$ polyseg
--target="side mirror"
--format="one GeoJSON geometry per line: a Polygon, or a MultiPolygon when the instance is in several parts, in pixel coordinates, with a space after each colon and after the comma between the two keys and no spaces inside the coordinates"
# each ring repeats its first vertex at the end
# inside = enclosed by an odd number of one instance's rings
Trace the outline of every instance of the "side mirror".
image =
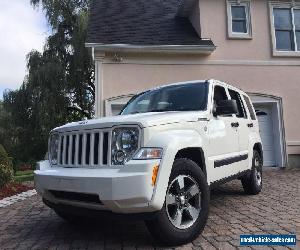
{"type": "Polygon", "coordinates": [[[218,104],[215,105],[213,114],[215,115],[213,116],[228,115],[237,114],[238,112],[238,110],[236,100],[221,100],[223,101],[219,101],[218,104]]]}

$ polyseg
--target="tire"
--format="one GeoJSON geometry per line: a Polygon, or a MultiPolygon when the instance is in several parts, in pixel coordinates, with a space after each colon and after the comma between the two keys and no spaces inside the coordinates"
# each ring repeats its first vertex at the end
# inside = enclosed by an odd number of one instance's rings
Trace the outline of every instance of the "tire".
{"type": "Polygon", "coordinates": [[[261,192],[262,188],[262,160],[260,155],[258,151],[254,150],[253,152],[252,167],[251,172],[247,174],[241,179],[242,185],[246,194],[255,195],[261,192]]]}
{"type": "Polygon", "coordinates": [[[145,221],[148,229],[157,241],[166,245],[173,246],[187,243],[195,239],[203,230],[207,221],[209,210],[209,189],[206,178],[200,167],[194,162],[188,159],[180,159],[175,159],[169,181],[165,201],[163,206],[154,219],[145,221]]]}

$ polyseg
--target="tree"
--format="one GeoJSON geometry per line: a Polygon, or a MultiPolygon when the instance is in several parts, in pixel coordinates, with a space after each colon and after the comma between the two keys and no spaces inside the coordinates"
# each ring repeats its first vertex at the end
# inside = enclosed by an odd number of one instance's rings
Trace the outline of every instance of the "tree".
{"type": "Polygon", "coordinates": [[[8,155],[3,146],[0,143],[0,188],[1,188],[8,183],[13,180],[13,169],[11,161],[11,159],[8,155]]]}
{"type": "Polygon", "coordinates": [[[80,117],[85,116],[89,118],[93,117],[93,107],[95,99],[94,72],[93,61],[90,54],[85,46],[86,34],[89,12],[90,0],[31,0],[32,5],[36,7],[41,5],[45,12],[48,20],[53,30],[53,34],[48,38],[45,49],[44,56],[49,59],[58,59],[60,66],[63,71],[61,75],[64,79],[64,84],[69,100],[68,110],[72,113],[80,117]]]}
{"type": "Polygon", "coordinates": [[[50,130],[69,121],[79,120],[84,117],[91,118],[93,115],[93,108],[95,96],[93,61],[89,52],[84,43],[85,42],[90,0],[31,0],[31,4],[35,7],[42,7],[49,23],[52,28],[52,33],[47,39],[42,53],[34,50],[29,53],[27,57],[27,62],[28,74],[25,78],[22,85],[18,90],[5,92],[3,106],[6,115],[0,125],[0,137],[2,142],[1,132],[3,129],[2,137],[4,133],[3,141],[7,141],[4,145],[11,156],[20,161],[28,161],[32,159],[38,160],[44,157],[47,149],[47,140],[50,130]]]}

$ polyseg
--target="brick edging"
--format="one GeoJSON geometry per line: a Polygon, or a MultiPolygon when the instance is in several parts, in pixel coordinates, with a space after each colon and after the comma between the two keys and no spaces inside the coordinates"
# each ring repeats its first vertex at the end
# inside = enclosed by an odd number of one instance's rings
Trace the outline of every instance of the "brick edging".
{"type": "Polygon", "coordinates": [[[4,198],[5,199],[0,200],[0,208],[6,207],[15,203],[19,201],[20,201],[24,200],[32,196],[37,194],[36,190],[34,189],[27,191],[19,194],[4,198]]]}

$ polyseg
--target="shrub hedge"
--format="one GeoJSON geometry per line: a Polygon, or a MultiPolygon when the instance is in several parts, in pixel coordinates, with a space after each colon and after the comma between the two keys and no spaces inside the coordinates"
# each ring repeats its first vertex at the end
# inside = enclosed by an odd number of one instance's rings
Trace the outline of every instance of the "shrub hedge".
{"type": "Polygon", "coordinates": [[[13,180],[13,176],[14,172],[13,169],[12,160],[8,155],[3,146],[0,143],[0,188],[1,188],[8,183],[13,180]]]}

